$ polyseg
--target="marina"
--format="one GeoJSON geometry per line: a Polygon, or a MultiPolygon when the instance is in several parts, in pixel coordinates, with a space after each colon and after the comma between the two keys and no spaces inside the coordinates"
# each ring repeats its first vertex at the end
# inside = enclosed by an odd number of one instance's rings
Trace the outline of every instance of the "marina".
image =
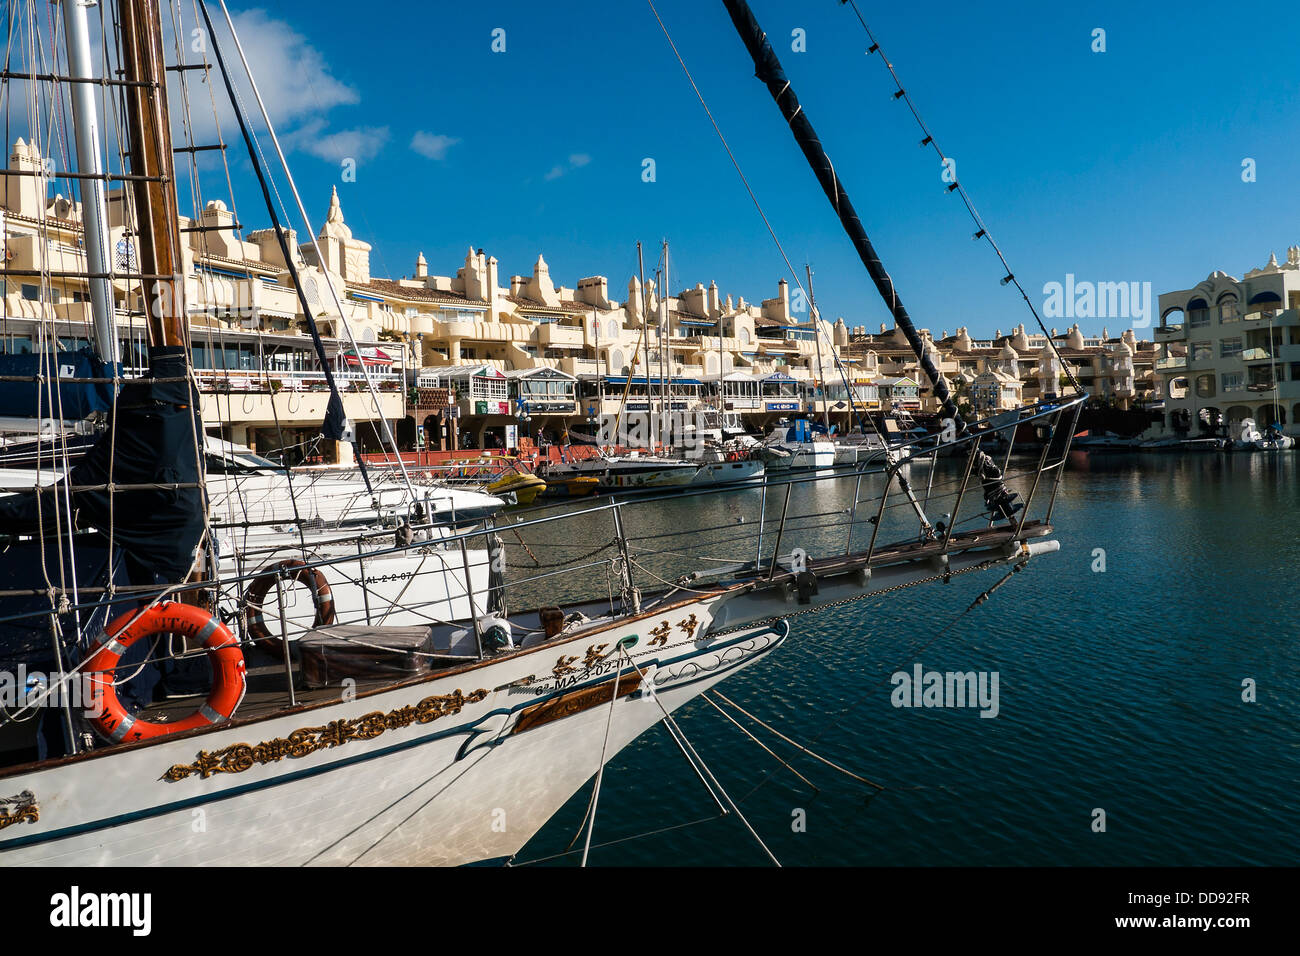
{"type": "MultiPolygon", "coordinates": [[[[360,103],[360,79],[316,49],[332,11],[297,22],[216,0],[9,0],[0,99],[6,111],[0,298],[0,865],[69,873],[50,900],[49,926],[150,930],[149,893],[128,897],[115,924],[85,868],[324,868],[491,867],[503,881],[568,867],[1295,867],[1298,664],[1287,572],[1300,556],[1300,245],[1256,268],[1203,273],[1202,248],[1140,280],[1051,279],[1050,255],[1082,255],[1070,229],[1038,222],[997,187],[1025,263],[1020,277],[922,110],[955,37],[935,23],[935,43],[901,12],[866,11],[854,0],[811,13],[819,45],[776,4],[721,0],[706,12],[660,2],[581,23],[600,42],[622,29],[618,76],[580,73],[560,96],[530,47],[549,35],[556,67],[574,38],[522,7],[490,30],[489,67],[450,43],[419,94],[385,78],[385,99],[412,98],[403,115],[360,103]],[[605,181],[614,145],[640,160],[635,202],[605,181]],[[893,166],[913,135],[942,188],[893,166]],[[654,109],[608,110],[625,83],[653,93],[654,109]],[[896,44],[917,61],[914,90],[883,48],[896,44]],[[858,102],[864,88],[895,111],[886,123],[858,102]],[[938,241],[969,230],[972,263],[938,241]],[[927,189],[949,202],[941,217],[912,195],[927,189]],[[383,247],[415,268],[394,274],[383,247]]],[[[410,45],[414,27],[488,15],[460,10],[371,17],[330,43],[410,45]]],[[[1245,886],[1128,886],[1125,906],[1250,905],[1245,886]]],[[[1003,144],[971,133],[969,104],[942,103],[966,170],[1004,162],[1003,144]]],[[[984,78],[962,94],[999,102],[984,78]]],[[[1093,233],[1087,256],[1120,256],[1093,233]]],[[[305,876],[286,895],[315,893],[305,876]]]]}

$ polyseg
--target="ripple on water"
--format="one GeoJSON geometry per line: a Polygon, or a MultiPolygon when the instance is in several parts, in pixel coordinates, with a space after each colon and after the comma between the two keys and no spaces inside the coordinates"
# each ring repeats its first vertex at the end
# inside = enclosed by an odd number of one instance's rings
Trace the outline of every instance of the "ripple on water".
{"type": "MultiPolygon", "coordinates": [[[[683,708],[680,725],[781,860],[794,865],[1216,865],[1300,863],[1294,834],[1300,831],[1300,744],[1296,732],[1300,694],[1300,610],[1291,596],[1300,555],[1300,499],[1295,456],[1208,456],[1099,459],[1069,474],[1054,515],[1062,552],[1040,560],[936,639],[936,634],[993,579],[971,577],[796,619],[786,647],[720,686],[727,696],[833,761],[886,786],[879,794],[758,733],[822,790],[814,794],[701,701],[683,708]],[[994,720],[968,710],[894,708],[889,675],[920,662],[926,669],[998,671],[1000,713],[994,720]],[[1255,681],[1257,702],[1242,702],[1245,680],[1255,681]],[[1106,832],[1093,832],[1095,810],[1105,810],[1106,832]],[[791,829],[800,809],[807,823],[803,833],[791,829]]],[[[606,774],[595,843],[694,820],[717,812],[664,730],[656,727],[615,759],[606,774]]],[[[609,865],[763,864],[764,859],[738,821],[725,818],[593,851],[593,862],[609,865]]],[[[661,574],[732,548],[737,516],[757,514],[758,492],[677,502],[628,516],[634,535],[662,534],[684,527],[699,528],[692,555],[645,556],[661,574]]],[[[590,789],[576,795],[520,855],[523,860],[561,851],[580,824],[590,789]]],[[[791,512],[843,510],[851,503],[854,482],[841,480],[795,491],[791,512]]],[[[612,536],[594,525],[586,535],[551,539],[575,552],[612,536]]],[[[843,547],[843,534],[811,530],[791,542],[843,547]]]]}

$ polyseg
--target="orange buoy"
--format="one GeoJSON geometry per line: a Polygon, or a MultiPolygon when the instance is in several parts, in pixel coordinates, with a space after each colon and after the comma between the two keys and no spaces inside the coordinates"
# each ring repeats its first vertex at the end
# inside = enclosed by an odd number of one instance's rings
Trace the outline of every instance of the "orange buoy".
{"type": "Polygon", "coordinates": [[[199,728],[228,719],[235,713],[246,692],[245,662],[237,640],[225,624],[201,608],[175,602],[164,602],[139,612],[126,612],[109,624],[101,639],[101,646],[87,662],[84,669],[90,685],[92,707],[96,713],[90,721],[97,731],[113,743],[144,740],[199,728]],[[169,633],[181,635],[202,643],[213,669],[213,688],[206,701],[190,716],[179,721],[160,723],[141,720],[130,715],[117,696],[114,674],[122,656],[136,642],[169,633]]]}

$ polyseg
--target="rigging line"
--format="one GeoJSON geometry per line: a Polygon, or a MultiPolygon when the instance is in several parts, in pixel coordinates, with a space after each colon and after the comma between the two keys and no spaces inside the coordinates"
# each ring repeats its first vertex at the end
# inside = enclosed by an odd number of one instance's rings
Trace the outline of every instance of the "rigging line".
{"type": "MultiPolygon", "coordinates": [[[[269,194],[267,178],[258,162],[253,135],[219,47],[214,46],[219,67],[247,149],[271,217],[277,240],[291,277],[298,300],[310,326],[314,329],[315,321],[286,239],[286,230],[282,228],[269,194]]],[[[336,385],[318,333],[313,338],[326,380],[342,408],[342,399],[336,385]]],[[[200,5],[210,36],[214,33],[206,5],[200,5]]],[[[291,498],[294,497],[291,469],[286,466],[284,470],[291,498]]],[[[369,482],[362,459],[358,458],[361,473],[369,490],[369,482]]],[[[416,497],[412,488],[411,497],[416,497]]]]}
{"type": "MultiPolygon", "coordinates": [[[[663,714],[665,725],[669,727],[674,734],[680,737],[680,744],[693,764],[698,764],[698,772],[703,780],[707,774],[706,785],[714,795],[715,803],[718,795],[722,797],[774,865],[780,868],[781,864],[741,811],[736,800],[733,800],[686,737],[684,733],[654,691],[652,684],[650,695],[663,714]]],[[[625,647],[620,643],[618,647],[618,653],[625,658],[644,680],[645,674],[628,655],[625,647]]]]}
{"type": "MultiPolygon", "coordinates": [[[[667,826],[610,840],[594,845],[593,848],[600,849],[691,827],[721,819],[727,814],[725,812],[718,815],[667,826]]],[[[581,851],[567,849],[559,853],[520,862],[509,861],[506,865],[513,868],[551,862],[581,851]]]]}
{"type": "MultiPolygon", "coordinates": [[[[1004,284],[1013,284],[1019,292],[1076,392],[1082,392],[1082,387],[1061,355],[1027,293],[1015,275],[1001,249],[991,234],[964,186],[954,172],[954,180],[949,189],[958,193],[977,228],[976,239],[986,239],[1005,270],[1004,284]]],[[[921,145],[932,147],[945,165],[948,159],[924,121],[910,94],[903,85],[893,64],[886,55],[859,9],[856,0],[840,0],[841,4],[848,3],[872,44],[867,54],[878,53],[899,91],[894,97],[903,99],[924,135],[921,145]]]]}
{"type": "Polygon", "coordinates": [[[830,767],[852,778],[879,790],[887,789],[883,786],[842,767],[817,754],[778,731],[728,698],[715,688],[713,691],[714,695],[773,734],[830,767]]]}
{"type": "Polygon", "coordinates": [[[739,730],[787,769],[816,792],[820,794],[820,789],[792,766],[763,743],[751,732],[732,717],[710,698],[705,694],[700,696],[739,730]]]}
{"type": "MultiPolygon", "coordinates": [[[[1024,568],[1028,562],[1027,557],[1009,570],[999,581],[982,593],[969,605],[935,633],[921,646],[910,654],[914,657],[919,657],[958,623],[967,614],[987,601],[990,596],[1011,578],[1010,577],[1024,568]]],[[[869,694],[865,694],[840,714],[835,722],[829,724],[812,738],[810,744],[816,744],[831,727],[837,725],[871,698],[869,694]]],[[[769,769],[755,786],[741,798],[741,802],[746,800],[761,788],[772,776],[769,769]]],[[[869,685],[872,691],[892,682],[892,671],[878,684],[869,685]]],[[[878,792],[886,790],[915,789],[911,788],[882,787],[878,792]]],[[[964,570],[974,570],[980,567],[976,565],[964,570]]]]}
{"type": "MultiPolygon", "coordinates": [[[[586,867],[588,859],[594,827],[599,796],[602,784],[610,732],[615,708],[618,701],[618,690],[623,671],[619,669],[615,671],[612,694],[605,728],[599,765],[589,806],[587,831],[580,866],[586,867]]],[[[622,643],[618,646],[622,651],[622,643]]]]}
{"type": "MultiPolygon", "coordinates": [[[[277,154],[318,260],[324,262],[317,239],[269,114],[261,96],[224,0],[219,0],[220,5],[237,52],[277,154]]],[[[411,499],[418,497],[393,433],[381,410],[380,397],[365,363],[361,361],[360,370],[382,427],[382,438],[387,439],[411,499]]],[[[339,319],[356,354],[361,357],[361,349],[353,333],[338,290],[329,271],[321,270],[339,315],[339,319]]],[[[207,10],[206,0],[200,0],[201,8],[211,33],[211,23],[207,10]]],[[[365,468],[363,459],[358,454],[358,464],[364,478],[365,468]]]]}
{"type": "MultiPolygon", "coordinates": [[[[722,132],[694,78],[677,48],[667,28],[654,5],[653,0],[647,0],[651,9],[709,120],[779,252],[795,284],[806,298],[810,298],[782,245],[756,194],[751,186],[726,138],[722,132]]],[[[849,399],[851,409],[857,411],[847,376],[832,339],[831,344],[834,357],[849,399]]],[[[869,415],[859,414],[859,422],[864,416],[874,429],[879,433],[869,415]]],[[[819,315],[813,318],[817,327],[816,334],[821,335],[819,315]]]]}

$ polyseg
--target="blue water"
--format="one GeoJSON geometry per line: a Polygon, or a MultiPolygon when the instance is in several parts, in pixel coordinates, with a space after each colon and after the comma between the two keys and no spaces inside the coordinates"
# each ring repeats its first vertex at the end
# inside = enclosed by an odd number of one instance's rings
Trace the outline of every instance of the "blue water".
{"type": "MultiPolygon", "coordinates": [[[[1294,596],[1300,563],[1300,455],[1074,456],[1054,516],[1061,552],[1034,561],[987,602],[944,629],[1001,572],[973,575],[795,619],[790,641],[769,658],[719,685],[732,700],[829,759],[884,786],[880,792],[837,773],[759,730],[759,736],[821,790],[813,792],[698,698],[679,713],[680,726],[776,856],[786,865],[1210,865],[1300,864],[1299,610],[1294,596]],[[1000,714],[985,720],[974,709],[902,709],[891,705],[889,675],[920,662],[927,670],[998,671],[1000,714]],[[1255,681],[1257,701],[1243,702],[1243,680],[1255,681]],[[1097,809],[1105,812],[1105,832],[1093,831],[1097,809]]],[[[591,860],[596,865],[762,865],[766,858],[737,819],[717,817],[712,802],[663,728],[657,726],[612,760],[605,774],[591,860]],[[624,838],[670,826],[679,828],[632,841],[624,838]]],[[[757,513],[758,491],[672,503],[628,520],[633,534],[721,526],[757,513]]],[[[579,827],[591,792],[588,785],[518,855],[521,863],[563,852],[579,827]]],[[[796,490],[790,512],[833,512],[852,503],[854,481],[842,479],[796,490]]],[[[809,552],[843,535],[806,531],[809,552]]],[[[702,530],[697,557],[724,552],[702,530]]],[[[767,503],[772,518],[782,505],[775,494],[767,503]]]]}

